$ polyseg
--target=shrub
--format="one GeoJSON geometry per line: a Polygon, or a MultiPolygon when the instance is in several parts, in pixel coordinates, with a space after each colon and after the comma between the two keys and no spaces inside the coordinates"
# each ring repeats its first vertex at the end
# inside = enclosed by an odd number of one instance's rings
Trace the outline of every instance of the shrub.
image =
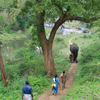
{"type": "Polygon", "coordinates": [[[84,48],[80,51],[82,52],[81,55],[81,59],[79,63],[79,66],[81,66],[79,70],[79,73],[76,78],[79,80],[78,77],[82,78],[82,80],[80,80],[80,84],[83,84],[87,81],[97,81],[99,78],[100,73],[99,75],[100,70],[98,62],[100,62],[99,60],[100,58],[100,42],[99,41],[95,42],[95,43],[90,45],[90,46],[87,47],[89,48],[84,48]]]}
{"type": "Polygon", "coordinates": [[[64,39],[60,37],[56,37],[54,41],[57,43],[60,42],[64,42],[64,39]]]}
{"type": "Polygon", "coordinates": [[[1,31],[0,34],[3,34],[1,31]]]}
{"type": "Polygon", "coordinates": [[[92,36],[88,34],[84,34],[83,37],[84,38],[92,38],[92,36]]]}
{"type": "Polygon", "coordinates": [[[12,26],[10,25],[6,25],[5,30],[6,28],[7,33],[11,33],[10,32],[12,26]]]}

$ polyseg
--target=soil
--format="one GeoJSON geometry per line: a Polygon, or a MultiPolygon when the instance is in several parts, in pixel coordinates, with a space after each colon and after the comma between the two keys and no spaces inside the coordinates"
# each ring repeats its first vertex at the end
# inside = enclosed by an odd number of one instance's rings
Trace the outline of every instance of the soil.
{"type": "MultiPolygon", "coordinates": [[[[79,63],[71,63],[71,67],[66,71],[67,75],[66,73],[67,79],[65,80],[67,80],[65,85],[65,89],[63,90],[60,88],[58,88],[58,92],[56,96],[54,94],[53,96],[52,86],[51,89],[42,94],[37,100],[60,100],[60,98],[67,94],[72,87],[73,86],[74,78],[75,77],[78,64],[79,63]]],[[[72,44],[71,41],[72,39],[76,37],[77,36],[73,37],[69,40],[69,45],[72,44]]],[[[59,78],[60,83],[60,87],[61,85],[62,87],[61,78],[59,78]]]]}

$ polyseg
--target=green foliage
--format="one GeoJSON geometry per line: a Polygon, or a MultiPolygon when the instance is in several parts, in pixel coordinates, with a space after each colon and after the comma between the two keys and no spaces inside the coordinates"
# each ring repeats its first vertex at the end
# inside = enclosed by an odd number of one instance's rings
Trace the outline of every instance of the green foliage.
{"type": "Polygon", "coordinates": [[[54,41],[57,43],[60,42],[64,42],[64,39],[59,37],[57,37],[57,39],[56,37],[54,41]]]}
{"type": "Polygon", "coordinates": [[[25,23],[29,20],[29,17],[27,16],[23,16],[17,15],[16,18],[17,23],[18,21],[17,25],[18,23],[18,30],[20,30],[25,31],[26,25],[25,23]]]}
{"type": "Polygon", "coordinates": [[[92,38],[92,36],[87,34],[85,34],[84,33],[83,38],[92,38]]]}
{"type": "Polygon", "coordinates": [[[20,29],[18,23],[19,22],[12,22],[11,25],[12,26],[11,29],[15,31],[19,31],[17,30],[20,29]]]}
{"type": "MultiPolygon", "coordinates": [[[[29,80],[30,84],[31,87],[32,85],[33,94],[35,99],[36,99],[40,96],[39,95],[43,93],[45,89],[51,88],[52,79],[54,76],[53,74],[50,78],[46,78],[46,75],[47,73],[44,68],[44,60],[43,56],[38,54],[38,52],[34,50],[35,51],[28,49],[30,48],[22,48],[18,50],[13,54],[15,55],[13,59],[13,61],[9,61],[9,63],[7,63],[3,66],[5,66],[6,75],[8,76],[8,71],[9,73],[9,83],[8,87],[4,87],[3,85],[1,75],[0,78],[0,98],[3,98],[0,100],[13,100],[11,99],[16,100],[20,100],[22,98],[21,95],[22,91],[22,87],[25,85],[25,81],[28,80],[29,80]],[[5,93],[5,97],[4,95],[5,93]]],[[[56,70],[58,75],[60,75],[61,74],[63,70],[67,70],[69,68],[70,64],[68,64],[69,62],[69,58],[65,56],[61,56],[61,55],[55,53],[54,55],[55,65],[56,70]]]]}
{"type": "Polygon", "coordinates": [[[50,78],[46,78],[46,76],[42,76],[42,78],[40,75],[36,76],[31,75],[33,76],[29,76],[29,81],[31,86],[32,86],[34,98],[36,99],[36,98],[45,91],[43,90],[49,87],[47,86],[51,85],[47,82],[53,80],[50,78]],[[41,90],[41,91],[40,92],[40,90],[41,90]]]}
{"type": "MultiPolygon", "coordinates": [[[[27,48],[21,48],[20,50],[16,51],[14,55],[15,55],[15,56],[11,62],[9,59],[9,62],[5,64],[6,68],[5,66],[5,70],[7,74],[7,76],[9,71],[9,75],[10,79],[17,78],[24,75],[25,73],[29,74],[31,70],[33,73],[34,71],[34,74],[38,75],[39,72],[41,75],[46,75],[46,72],[44,70],[43,64],[44,66],[43,62],[44,64],[43,57],[39,55],[36,54],[39,52],[35,51],[31,51],[27,48]],[[42,67],[40,67],[41,64],[42,67]]],[[[1,76],[0,75],[0,80],[2,80],[1,76]]]]}
{"type": "Polygon", "coordinates": [[[64,40],[62,37],[58,37],[58,36],[54,39],[54,43],[53,44],[54,44],[55,48],[54,50],[55,52],[60,50],[57,50],[57,49],[62,49],[62,48],[66,47],[66,44],[64,40]],[[62,45],[63,43],[64,45],[62,45]],[[56,50],[55,50],[56,49],[56,50]]]}
{"type": "Polygon", "coordinates": [[[5,30],[6,28],[7,33],[11,33],[10,32],[12,26],[10,25],[6,25],[5,30]]]}
{"type": "MultiPolygon", "coordinates": [[[[86,47],[82,47],[81,50],[81,55],[79,61],[77,73],[75,77],[74,85],[72,89],[68,92],[66,96],[62,97],[61,100],[93,100],[91,99],[95,100],[99,100],[100,99],[99,97],[99,93],[100,89],[97,87],[99,87],[100,79],[100,59],[99,61],[100,57],[99,58],[100,54],[100,43],[98,39],[96,38],[94,39],[93,39],[91,44],[86,47]],[[96,40],[95,42],[93,41],[96,40]]],[[[94,35],[93,38],[95,37],[94,35]]]]}
{"type": "Polygon", "coordinates": [[[1,31],[0,34],[3,34],[1,31]]]}
{"type": "Polygon", "coordinates": [[[84,48],[80,51],[82,52],[81,55],[82,55],[81,58],[80,65],[81,63],[80,67],[81,65],[80,71],[78,75],[81,79],[82,78],[84,79],[80,81],[80,84],[83,84],[87,81],[92,81],[90,82],[94,81],[97,81],[99,78],[99,74],[100,76],[99,72],[100,72],[98,63],[100,58],[100,46],[99,39],[98,41],[94,43],[89,46],[87,47],[89,48],[84,48]]]}
{"type": "Polygon", "coordinates": [[[0,45],[2,45],[2,42],[0,40],[0,45]]]}
{"type": "Polygon", "coordinates": [[[78,82],[78,81],[74,83],[74,85],[73,89],[68,92],[67,95],[66,95],[60,99],[63,100],[99,100],[100,99],[99,96],[100,89],[98,88],[99,86],[99,81],[98,83],[92,82],[94,83],[88,82],[87,82],[83,85],[79,85],[78,82]]]}
{"type": "Polygon", "coordinates": [[[5,21],[3,15],[0,15],[0,27],[3,27],[5,21]]]}
{"type": "Polygon", "coordinates": [[[99,41],[99,39],[97,43],[96,41],[94,44],[92,44],[87,48],[82,49],[82,55],[81,53],[82,57],[82,60],[80,61],[84,62],[88,62],[96,58],[98,59],[100,54],[99,48],[100,48],[99,44],[100,46],[99,41]],[[88,51],[89,51],[89,52],[88,53],[88,51]],[[85,54],[86,54],[86,55],[85,56],[85,54]]]}

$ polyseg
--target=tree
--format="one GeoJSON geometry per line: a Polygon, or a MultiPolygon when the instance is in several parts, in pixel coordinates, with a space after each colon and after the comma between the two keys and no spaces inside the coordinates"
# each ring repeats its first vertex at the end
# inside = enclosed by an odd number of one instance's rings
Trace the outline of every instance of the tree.
{"type": "Polygon", "coordinates": [[[17,14],[20,10],[22,6],[23,8],[23,2],[24,4],[26,0],[21,0],[23,1],[19,0],[8,0],[10,1],[6,0],[0,0],[0,3],[3,5],[0,5],[0,12],[6,12],[7,14],[7,16],[5,22],[3,26],[4,28],[6,26],[7,22],[9,22],[11,23],[11,18],[13,22],[15,19],[15,15],[17,15],[17,14]],[[8,21],[8,20],[9,20],[10,21],[8,21]]]}
{"type": "Polygon", "coordinates": [[[28,21],[29,17],[28,16],[24,16],[22,17],[17,15],[16,18],[18,25],[18,29],[21,29],[19,30],[25,31],[25,26],[26,28],[25,23],[28,21]]]}
{"type": "Polygon", "coordinates": [[[8,85],[5,72],[4,67],[2,56],[1,52],[1,48],[2,42],[0,40],[0,68],[3,81],[3,83],[6,87],[8,85]]]}
{"type": "Polygon", "coordinates": [[[2,12],[5,11],[8,13],[6,20],[3,26],[4,27],[5,27],[7,23],[9,18],[11,17],[14,12],[12,12],[11,7],[13,3],[13,0],[8,0],[10,1],[5,0],[1,0],[0,3],[3,5],[0,5],[1,10],[2,12]]]}
{"type": "Polygon", "coordinates": [[[99,14],[100,8],[100,1],[98,0],[28,0],[23,8],[21,13],[25,14],[29,12],[29,10],[33,11],[34,12],[30,14],[35,16],[30,20],[29,25],[34,25],[37,30],[38,31],[34,33],[38,36],[39,41],[40,39],[42,43],[42,49],[44,57],[45,63],[45,70],[47,70],[47,77],[49,77],[52,73],[56,74],[56,71],[54,67],[54,61],[52,51],[53,42],[57,29],[66,21],[71,21],[75,20],[80,21],[87,23],[93,23],[91,22],[100,18],[98,14],[99,14]],[[46,31],[45,33],[44,23],[47,21],[54,23],[54,25],[50,33],[49,39],[46,38],[46,31]],[[34,18],[36,21],[36,23],[33,23],[34,18]]]}

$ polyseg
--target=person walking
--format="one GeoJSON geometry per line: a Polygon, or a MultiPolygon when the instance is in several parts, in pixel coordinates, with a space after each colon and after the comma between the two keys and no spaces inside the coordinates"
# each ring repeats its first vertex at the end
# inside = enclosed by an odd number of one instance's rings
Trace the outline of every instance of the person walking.
{"type": "Polygon", "coordinates": [[[24,100],[31,100],[31,96],[32,98],[32,100],[35,100],[33,99],[33,95],[32,91],[33,93],[32,88],[33,87],[29,86],[29,81],[24,82],[27,84],[24,86],[23,85],[22,92],[22,100],[23,100],[23,96],[24,96],[24,100]]]}
{"type": "Polygon", "coordinates": [[[70,60],[70,62],[71,64],[74,60],[74,56],[72,52],[69,56],[70,60]]]}
{"type": "Polygon", "coordinates": [[[55,76],[56,77],[52,79],[54,80],[52,80],[54,85],[53,84],[52,91],[54,92],[53,95],[55,95],[55,97],[58,91],[58,84],[60,87],[59,80],[57,77],[57,73],[55,76]]]}
{"type": "Polygon", "coordinates": [[[60,76],[60,77],[62,80],[62,91],[65,87],[66,79],[66,75],[64,70],[63,72],[60,76]]]}

